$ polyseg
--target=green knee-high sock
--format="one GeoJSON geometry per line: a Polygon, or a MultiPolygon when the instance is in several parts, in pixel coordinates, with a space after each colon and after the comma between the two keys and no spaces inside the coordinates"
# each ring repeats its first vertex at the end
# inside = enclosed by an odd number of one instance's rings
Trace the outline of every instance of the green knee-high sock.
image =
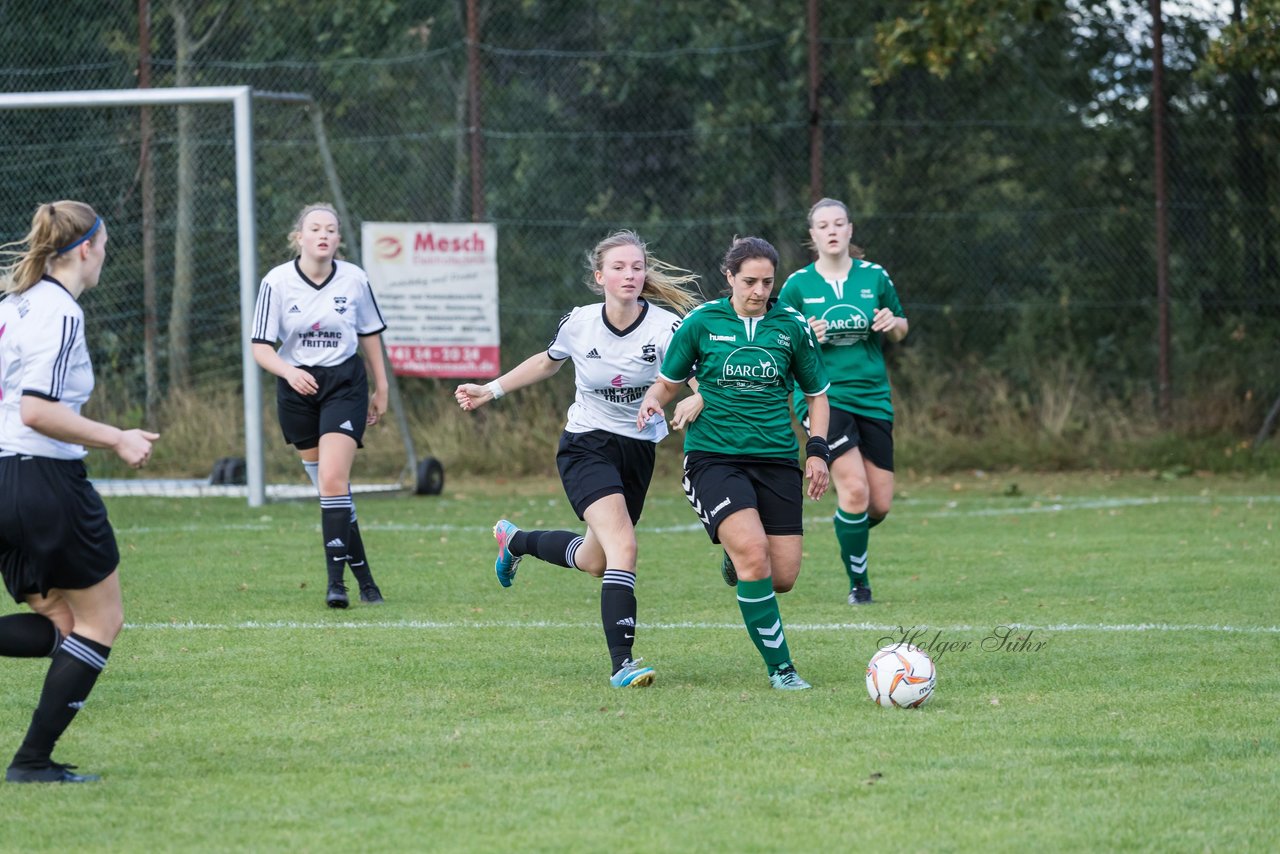
{"type": "Polygon", "coordinates": [[[869,587],[867,558],[869,537],[868,516],[866,512],[857,515],[847,514],[841,510],[837,510],[833,519],[836,537],[840,547],[843,566],[849,578],[851,588],[869,587]]]}
{"type": "Polygon", "coordinates": [[[777,599],[772,587],[771,578],[753,581],[739,580],[736,590],[738,602],[748,633],[767,666],[770,674],[791,660],[782,625],[777,599]]]}

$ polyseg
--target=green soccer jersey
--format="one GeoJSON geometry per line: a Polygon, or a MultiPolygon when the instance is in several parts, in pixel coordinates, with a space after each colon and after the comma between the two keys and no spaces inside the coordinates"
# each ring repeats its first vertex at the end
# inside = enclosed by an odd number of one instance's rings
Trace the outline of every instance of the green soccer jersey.
{"type": "MultiPolygon", "coordinates": [[[[779,294],[779,302],[803,314],[806,318],[817,317],[828,321],[825,341],[820,345],[823,361],[832,383],[828,395],[832,406],[864,416],[888,420],[893,419],[889,381],[881,345],[881,334],[871,332],[870,328],[876,309],[890,308],[896,316],[905,316],[892,281],[886,271],[877,264],[855,259],[846,281],[828,282],[811,264],[788,277],[779,294]]],[[[807,409],[801,395],[795,395],[797,413],[803,420],[807,409]]]]}
{"type": "Polygon", "coordinates": [[[802,315],[774,301],[762,317],[740,317],[727,297],[703,304],[689,313],[674,333],[661,366],[661,376],[672,383],[683,383],[694,371],[704,403],[703,411],[686,429],[685,450],[795,460],[798,455],[798,443],[792,427],[789,400],[792,385],[811,395],[826,391],[828,382],[814,337],[802,315]]]}

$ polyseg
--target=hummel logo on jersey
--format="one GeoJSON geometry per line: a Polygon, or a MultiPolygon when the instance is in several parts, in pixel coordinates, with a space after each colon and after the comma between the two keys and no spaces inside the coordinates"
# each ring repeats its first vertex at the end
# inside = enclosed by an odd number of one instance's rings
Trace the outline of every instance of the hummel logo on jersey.
{"type": "Polygon", "coordinates": [[[803,301],[806,304],[820,304],[825,303],[825,297],[816,297],[814,298],[804,298],[803,301]]]}
{"type": "Polygon", "coordinates": [[[635,626],[635,622],[634,618],[630,617],[625,617],[617,621],[616,625],[620,626],[624,626],[634,628],[635,626]]]}
{"type": "Polygon", "coordinates": [[[326,548],[339,548],[344,547],[343,541],[339,538],[335,538],[327,543],[326,544],[326,548]]]}
{"type": "Polygon", "coordinates": [[[593,348],[587,353],[586,358],[591,359],[600,359],[601,357],[597,349],[593,348]]]}
{"type": "Polygon", "coordinates": [[[736,335],[717,335],[713,333],[709,335],[711,341],[728,342],[736,342],[736,335]]]}
{"type": "Polygon", "coordinates": [[[346,420],[339,425],[339,428],[345,430],[349,431],[353,431],[353,426],[350,420],[346,420]]]}
{"type": "Polygon", "coordinates": [[[291,306],[288,312],[290,314],[300,313],[301,311],[299,307],[295,304],[291,306]]]}

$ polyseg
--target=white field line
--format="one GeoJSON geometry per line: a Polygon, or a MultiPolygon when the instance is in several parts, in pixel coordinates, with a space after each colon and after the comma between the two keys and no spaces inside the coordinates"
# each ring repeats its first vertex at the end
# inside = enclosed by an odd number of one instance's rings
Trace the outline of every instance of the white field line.
{"type": "MultiPolygon", "coordinates": [[[[508,629],[599,630],[599,622],[515,621],[445,621],[409,620],[356,622],[352,621],[245,621],[233,623],[169,622],[126,624],[126,629],[146,631],[319,630],[352,629],[393,629],[450,631],[508,629]]],[[[1237,626],[1217,624],[1177,624],[1163,623],[1095,624],[1081,623],[1029,624],[1016,622],[1002,625],[1020,631],[1091,633],[1154,633],[1195,632],[1258,635],[1280,634],[1280,626],[1237,626]]],[[[880,631],[900,635],[905,631],[950,632],[991,631],[993,627],[962,624],[909,626],[868,623],[809,623],[787,622],[786,630],[804,632],[880,631]]],[[[741,622],[673,622],[669,623],[640,623],[639,628],[646,630],[744,630],[741,622]]]]}
{"type": "MultiPolygon", "coordinates": [[[[1048,514],[1072,511],[1110,509],[1180,504],[1231,504],[1280,503],[1280,495],[1233,495],[1229,496],[1157,496],[1142,498],[1069,499],[1048,503],[1036,502],[1028,506],[961,508],[958,501],[949,502],[938,510],[899,510],[899,518],[954,518],[1048,514]]],[[[473,534],[492,532],[489,525],[477,525],[381,523],[362,519],[361,528],[367,531],[389,531],[473,534]]],[[[171,526],[136,526],[116,529],[119,534],[129,535],[195,532],[208,529],[210,524],[192,525],[171,526]]],[[[700,532],[704,529],[697,523],[651,527],[642,524],[640,528],[641,533],[681,533],[700,532]]],[[[222,531],[274,531],[277,527],[267,521],[218,525],[222,531]]],[[[810,514],[805,517],[806,524],[817,524],[828,521],[830,517],[810,514]]],[[[912,499],[896,502],[899,507],[917,505],[912,499]]],[[[925,506],[926,502],[919,502],[917,506],[925,506]]],[[[927,505],[937,506],[934,501],[927,505]]]]}

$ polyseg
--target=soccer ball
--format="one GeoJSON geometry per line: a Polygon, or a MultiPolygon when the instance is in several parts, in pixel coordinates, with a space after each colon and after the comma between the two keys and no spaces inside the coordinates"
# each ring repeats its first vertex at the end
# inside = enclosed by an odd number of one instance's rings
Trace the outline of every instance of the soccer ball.
{"type": "Polygon", "coordinates": [[[866,687],[871,699],[882,707],[915,708],[922,706],[931,698],[936,682],[936,671],[933,661],[924,651],[910,644],[898,643],[881,648],[873,656],[866,667],[866,687]]]}

